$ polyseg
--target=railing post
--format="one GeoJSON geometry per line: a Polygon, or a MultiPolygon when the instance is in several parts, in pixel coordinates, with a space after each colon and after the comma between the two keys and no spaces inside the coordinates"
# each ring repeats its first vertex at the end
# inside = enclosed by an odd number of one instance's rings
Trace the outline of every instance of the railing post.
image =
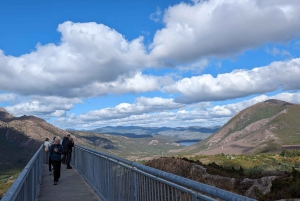
{"type": "Polygon", "coordinates": [[[137,178],[136,174],[137,174],[135,170],[134,172],[134,168],[131,169],[132,185],[131,183],[132,187],[132,201],[137,201],[137,178]]]}
{"type": "Polygon", "coordinates": [[[110,174],[109,167],[109,163],[108,159],[105,160],[106,164],[106,174],[107,180],[106,178],[107,184],[106,184],[108,188],[108,201],[110,201],[110,199],[112,192],[111,194],[110,183],[110,174]]]}

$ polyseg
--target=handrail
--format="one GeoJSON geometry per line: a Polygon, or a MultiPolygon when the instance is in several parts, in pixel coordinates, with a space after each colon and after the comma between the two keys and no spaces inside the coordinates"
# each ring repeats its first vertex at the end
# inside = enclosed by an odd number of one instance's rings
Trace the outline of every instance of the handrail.
{"type": "MultiPolygon", "coordinates": [[[[110,154],[98,151],[85,147],[75,145],[72,155],[72,163],[73,165],[99,197],[102,201],[114,201],[118,200],[129,201],[180,201],[198,201],[202,200],[209,201],[223,200],[244,201],[254,201],[254,199],[249,198],[198,182],[156,169],[134,162],[114,156],[110,154]]],[[[15,201],[19,200],[26,201],[36,201],[38,196],[43,168],[43,158],[44,154],[42,145],[28,163],[13,184],[4,195],[1,201],[15,201]]]]}
{"type": "Polygon", "coordinates": [[[43,151],[43,145],[41,145],[41,146],[28,163],[19,175],[12,185],[4,195],[1,200],[2,201],[13,201],[17,200],[28,201],[32,201],[37,200],[37,198],[39,191],[40,186],[43,167],[43,154],[42,149],[43,151]]]}
{"type": "MultiPolygon", "coordinates": [[[[132,200],[139,200],[135,194],[142,194],[138,190],[148,189],[153,194],[163,191],[158,185],[167,185],[170,191],[179,191],[183,194],[187,194],[192,198],[194,195],[195,199],[186,199],[189,200],[215,200],[219,198],[223,200],[248,201],[253,201],[254,199],[239,195],[222,189],[198,182],[156,169],[134,162],[123,159],[110,154],[101,152],[85,147],[75,145],[74,150],[74,157],[73,162],[75,167],[79,172],[86,179],[88,184],[95,190],[99,197],[107,201],[112,200],[103,190],[113,193],[113,189],[109,189],[102,187],[105,185],[115,187],[116,184],[111,184],[112,181],[117,182],[115,174],[126,175],[129,183],[130,181],[134,185],[127,189],[129,191],[131,190],[133,195],[131,195],[132,200]],[[145,188],[139,189],[138,183],[145,185],[145,188]],[[115,169],[117,173],[115,173],[110,169],[106,169],[107,167],[115,169]],[[101,175],[102,171],[107,172],[105,176],[101,175]],[[106,184],[99,184],[99,179],[106,184]],[[137,179],[137,174],[142,178],[143,179],[137,179]],[[103,169],[97,169],[100,165],[103,169]],[[91,167],[91,169],[87,169],[87,167],[91,167]],[[130,174],[130,176],[126,174],[130,174]]],[[[171,197],[177,200],[177,196],[168,196],[168,200],[172,200],[171,197]]],[[[150,196],[148,197],[157,199],[160,196],[150,196]]],[[[123,184],[129,185],[127,181],[123,181],[123,184]]],[[[144,198],[140,200],[152,200],[144,198]]],[[[142,192],[145,193],[151,193],[149,192],[142,192]]]]}

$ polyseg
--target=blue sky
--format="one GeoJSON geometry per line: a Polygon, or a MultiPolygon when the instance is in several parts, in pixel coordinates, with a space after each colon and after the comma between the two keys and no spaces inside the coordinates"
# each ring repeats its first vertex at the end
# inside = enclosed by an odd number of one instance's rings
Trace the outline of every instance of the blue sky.
{"type": "Polygon", "coordinates": [[[299,104],[300,72],[300,0],[200,0],[187,1],[167,0],[123,1],[77,0],[67,1],[49,0],[42,1],[0,0],[0,105],[15,116],[35,115],[60,128],[93,129],[98,127],[123,125],[128,126],[199,126],[204,127],[221,126],[239,111],[256,103],[273,98],[299,104]]]}

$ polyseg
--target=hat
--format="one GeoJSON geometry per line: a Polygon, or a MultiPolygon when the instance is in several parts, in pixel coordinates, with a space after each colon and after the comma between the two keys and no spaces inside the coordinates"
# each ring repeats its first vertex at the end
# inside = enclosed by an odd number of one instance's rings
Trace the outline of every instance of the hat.
{"type": "Polygon", "coordinates": [[[61,140],[61,139],[58,135],[55,140],[61,140]]]}

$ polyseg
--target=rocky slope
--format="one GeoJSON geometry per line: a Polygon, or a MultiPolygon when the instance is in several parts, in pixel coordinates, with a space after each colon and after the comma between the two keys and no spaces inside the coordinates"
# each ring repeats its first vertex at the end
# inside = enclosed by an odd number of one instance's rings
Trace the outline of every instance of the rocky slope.
{"type": "MultiPolygon", "coordinates": [[[[200,162],[192,162],[186,159],[174,158],[167,157],[163,157],[158,159],[154,159],[147,162],[146,165],[157,169],[187,178],[193,180],[213,186],[248,197],[260,200],[274,200],[275,197],[271,197],[270,195],[272,192],[272,188],[277,188],[274,185],[278,184],[282,189],[282,185],[293,185],[288,181],[292,177],[290,173],[277,171],[263,175],[245,175],[243,170],[239,167],[232,171],[223,171],[215,164],[205,165],[200,162]],[[279,183],[280,179],[284,182],[279,183]]],[[[276,195],[277,198],[282,198],[292,196],[290,195],[284,195],[284,193],[278,191],[279,195],[276,195]]],[[[300,170],[297,177],[293,177],[293,180],[297,179],[300,180],[300,170]]],[[[297,187],[298,184],[295,182],[297,187]]],[[[297,195],[300,196],[299,192],[297,195]]]]}
{"type": "Polygon", "coordinates": [[[258,152],[263,152],[280,151],[280,149],[292,147],[296,145],[300,145],[300,105],[272,99],[254,105],[243,110],[237,114],[218,131],[205,140],[190,147],[186,150],[196,153],[209,154],[211,155],[220,153],[237,154],[246,154],[258,152]]]}

